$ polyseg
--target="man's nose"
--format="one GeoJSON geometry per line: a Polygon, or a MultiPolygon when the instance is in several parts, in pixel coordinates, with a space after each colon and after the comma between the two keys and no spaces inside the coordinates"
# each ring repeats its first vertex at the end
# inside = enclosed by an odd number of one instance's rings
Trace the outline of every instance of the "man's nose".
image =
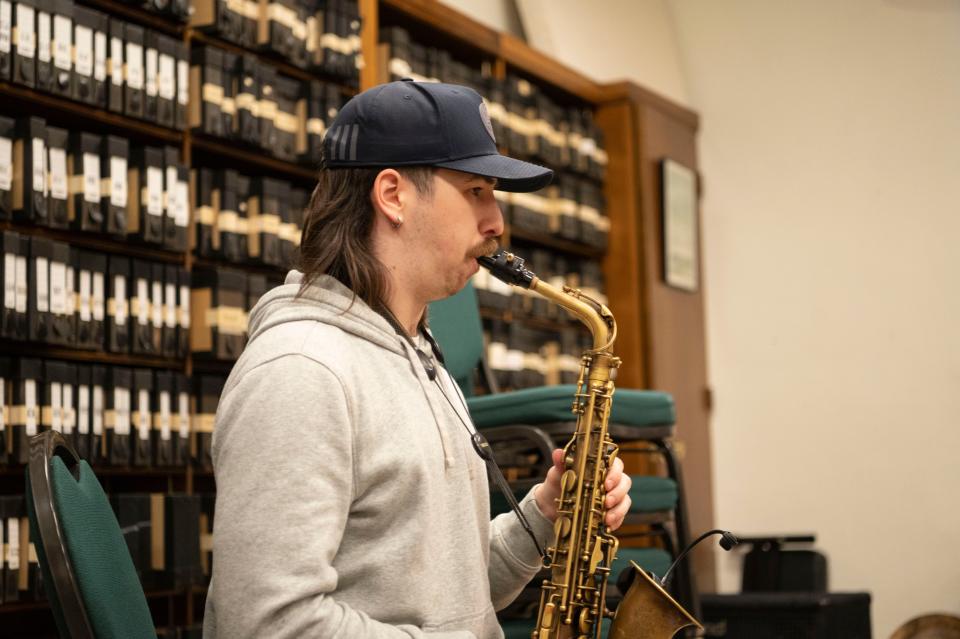
{"type": "Polygon", "coordinates": [[[481,220],[480,232],[485,237],[497,237],[502,235],[504,230],[504,220],[502,212],[498,203],[494,200],[485,210],[481,220]]]}

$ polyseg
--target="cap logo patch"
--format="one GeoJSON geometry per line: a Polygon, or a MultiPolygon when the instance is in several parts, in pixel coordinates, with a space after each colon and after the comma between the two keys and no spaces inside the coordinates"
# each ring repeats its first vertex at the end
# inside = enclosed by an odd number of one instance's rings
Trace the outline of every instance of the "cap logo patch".
{"type": "Polygon", "coordinates": [[[480,116],[486,130],[493,141],[496,145],[496,140],[491,121],[485,102],[481,101],[479,105],[479,110],[480,116]]]}

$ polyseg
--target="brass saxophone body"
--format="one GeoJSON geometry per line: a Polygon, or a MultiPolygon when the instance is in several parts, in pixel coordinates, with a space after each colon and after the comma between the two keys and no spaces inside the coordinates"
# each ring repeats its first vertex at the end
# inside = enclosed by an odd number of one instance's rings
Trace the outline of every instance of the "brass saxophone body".
{"type": "Polygon", "coordinates": [[[600,639],[603,616],[614,616],[609,635],[610,639],[668,639],[683,627],[700,624],[654,580],[634,564],[631,569],[638,573],[615,614],[606,607],[607,581],[620,542],[604,525],[605,479],[620,450],[607,433],[615,386],[613,380],[622,360],[612,354],[617,331],[615,319],[608,308],[575,289],[565,287],[561,290],[542,281],[524,267],[524,260],[506,251],[500,251],[492,256],[477,259],[493,275],[510,284],[530,289],[567,310],[588,327],[593,337],[592,348],[583,353],[572,411],[577,416],[575,433],[564,448],[564,471],[561,477],[553,544],[547,549],[549,576],[543,580],[536,627],[531,639],[600,639]]]}

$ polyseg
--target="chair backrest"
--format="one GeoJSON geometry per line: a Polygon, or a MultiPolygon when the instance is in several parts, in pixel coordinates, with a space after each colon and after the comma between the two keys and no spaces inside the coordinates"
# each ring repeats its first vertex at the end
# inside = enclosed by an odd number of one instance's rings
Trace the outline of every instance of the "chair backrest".
{"type": "Polygon", "coordinates": [[[465,396],[471,396],[473,389],[473,374],[481,359],[483,352],[483,334],[476,293],[472,283],[468,281],[467,285],[456,294],[448,298],[430,304],[428,315],[430,329],[443,352],[446,366],[460,387],[465,396]]]}
{"type": "Polygon", "coordinates": [[[48,595],[61,635],[78,639],[131,638],[156,637],[153,621],[132,560],[113,512],[99,482],[87,462],[78,458],[74,450],[57,431],[48,431],[32,438],[27,476],[26,500],[31,530],[48,595]]]}

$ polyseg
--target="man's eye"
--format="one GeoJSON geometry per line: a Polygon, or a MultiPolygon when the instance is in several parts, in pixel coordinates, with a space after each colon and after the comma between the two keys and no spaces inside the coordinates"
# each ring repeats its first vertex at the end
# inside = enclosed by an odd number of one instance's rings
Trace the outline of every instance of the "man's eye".
{"type": "Polygon", "coordinates": [[[483,192],[483,188],[481,187],[475,187],[471,189],[471,190],[476,197],[480,197],[481,196],[483,192]]]}

